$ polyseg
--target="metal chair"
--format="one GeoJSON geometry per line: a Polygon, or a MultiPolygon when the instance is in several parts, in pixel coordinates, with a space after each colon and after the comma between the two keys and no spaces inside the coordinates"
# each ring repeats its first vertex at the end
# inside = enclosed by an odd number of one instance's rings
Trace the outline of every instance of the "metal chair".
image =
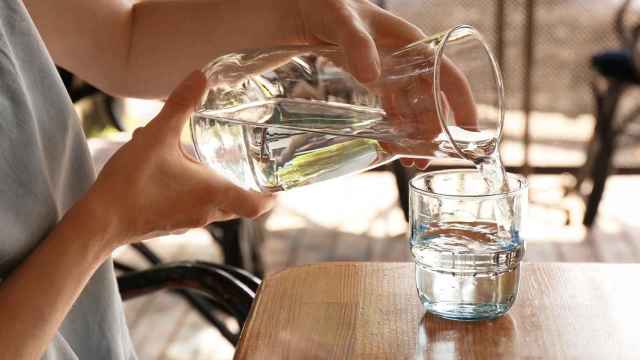
{"type": "MultiPolygon", "coordinates": [[[[153,265],[149,269],[139,270],[119,262],[115,262],[116,269],[121,272],[117,279],[120,292],[124,301],[162,290],[169,290],[182,297],[208,322],[217,329],[231,344],[236,345],[239,338],[239,332],[234,332],[228,327],[223,318],[225,315],[234,318],[241,329],[248,316],[254,298],[261,281],[246,271],[223,265],[199,261],[181,262],[164,264],[155,255],[145,256],[153,265]]],[[[144,249],[142,253],[148,255],[153,253],[142,244],[137,244],[144,249]]]]}
{"type": "Polygon", "coordinates": [[[640,24],[625,26],[625,19],[628,14],[631,0],[625,0],[615,19],[615,26],[622,47],[615,49],[607,50],[592,56],[592,65],[597,74],[596,78],[593,83],[593,92],[595,100],[595,114],[596,122],[593,136],[587,148],[588,158],[582,173],[578,180],[578,190],[586,180],[592,182],[592,187],[586,198],[586,209],[583,220],[584,226],[591,227],[595,221],[598,209],[605,187],[607,179],[613,168],[613,158],[616,152],[622,144],[623,136],[627,136],[632,126],[640,117],[640,105],[620,117],[620,103],[623,96],[629,89],[640,86],[640,72],[638,68],[640,61],[636,49],[640,36],[640,24]]]}

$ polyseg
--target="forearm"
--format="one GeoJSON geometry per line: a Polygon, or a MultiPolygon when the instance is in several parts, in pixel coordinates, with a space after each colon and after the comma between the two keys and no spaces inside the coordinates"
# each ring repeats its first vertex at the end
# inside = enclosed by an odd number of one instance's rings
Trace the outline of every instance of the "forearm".
{"type": "Polygon", "coordinates": [[[133,94],[155,97],[165,96],[185,74],[194,69],[200,68],[216,57],[240,49],[272,46],[300,42],[303,37],[299,29],[296,1],[286,0],[223,0],[219,1],[203,0],[164,0],[143,2],[135,5],[132,11],[131,46],[128,55],[125,88],[133,94]]]}
{"type": "Polygon", "coordinates": [[[239,49],[270,46],[286,43],[291,44],[304,37],[300,32],[297,0],[164,0],[142,1],[116,0],[23,0],[56,63],[105,91],[116,95],[153,98],[165,97],[189,71],[200,68],[215,57],[239,49]]]}
{"type": "Polygon", "coordinates": [[[69,213],[40,245],[0,284],[0,347],[3,359],[36,359],[41,357],[69,310],[92,275],[98,267],[111,253],[102,238],[103,234],[98,227],[92,225],[87,210],[76,207],[69,213]]]}

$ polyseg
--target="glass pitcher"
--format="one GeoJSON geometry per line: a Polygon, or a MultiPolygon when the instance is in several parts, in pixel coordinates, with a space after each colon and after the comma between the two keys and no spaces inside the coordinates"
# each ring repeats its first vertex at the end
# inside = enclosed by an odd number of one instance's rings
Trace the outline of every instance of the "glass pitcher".
{"type": "Polygon", "coordinates": [[[493,155],[500,141],[503,121],[503,83],[498,65],[480,34],[470,26],[460,25],[446,32],[429,37],[400,49],[381,49],[381,76],[375,82],[362,84],[353,78],[345,67],[344,55],[340,48],[331,45],[313,46],[295,46],[253,50],[225,55],[205,66],[204,72],[208,80],[208,89],[201,106],[193,115],[190,123],[193,142],[199,159],[240,187],[257,191],[276,192],[367,170],[400,158],[429,159],[452,157],[475,161],[493,155]]]}

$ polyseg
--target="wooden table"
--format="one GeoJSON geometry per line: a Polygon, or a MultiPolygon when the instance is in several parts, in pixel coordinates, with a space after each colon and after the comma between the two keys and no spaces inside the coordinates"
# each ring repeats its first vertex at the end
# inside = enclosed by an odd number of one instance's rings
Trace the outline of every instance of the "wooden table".
{"type": "Polygon", "coordinates": [[[497,320],[480,322],[455,322],[424,314],[416,293],[413,264],[373,263],[327,263],[289,269],[266,278],[260,289],[236,351],[236,359],[512,359],[640,359],[640,265],[580,264],[524,264],[519,294],[516,303],[507,315],[497,320]]]}

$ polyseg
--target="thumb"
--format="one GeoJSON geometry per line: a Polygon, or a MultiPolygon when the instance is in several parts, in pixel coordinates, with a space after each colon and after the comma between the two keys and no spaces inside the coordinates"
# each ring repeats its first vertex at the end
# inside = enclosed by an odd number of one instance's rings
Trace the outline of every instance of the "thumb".
{"type": "Polygon", "coordinates": [[[166,101],[161,111],[152,123],[155,126],[164,128],[163,132],[179,138],[185,122],[188,117],[193,113],[200,104],[206,88],[207,81],[204,74],[198,70],[193,72],[177,86],[166,101]]]}

